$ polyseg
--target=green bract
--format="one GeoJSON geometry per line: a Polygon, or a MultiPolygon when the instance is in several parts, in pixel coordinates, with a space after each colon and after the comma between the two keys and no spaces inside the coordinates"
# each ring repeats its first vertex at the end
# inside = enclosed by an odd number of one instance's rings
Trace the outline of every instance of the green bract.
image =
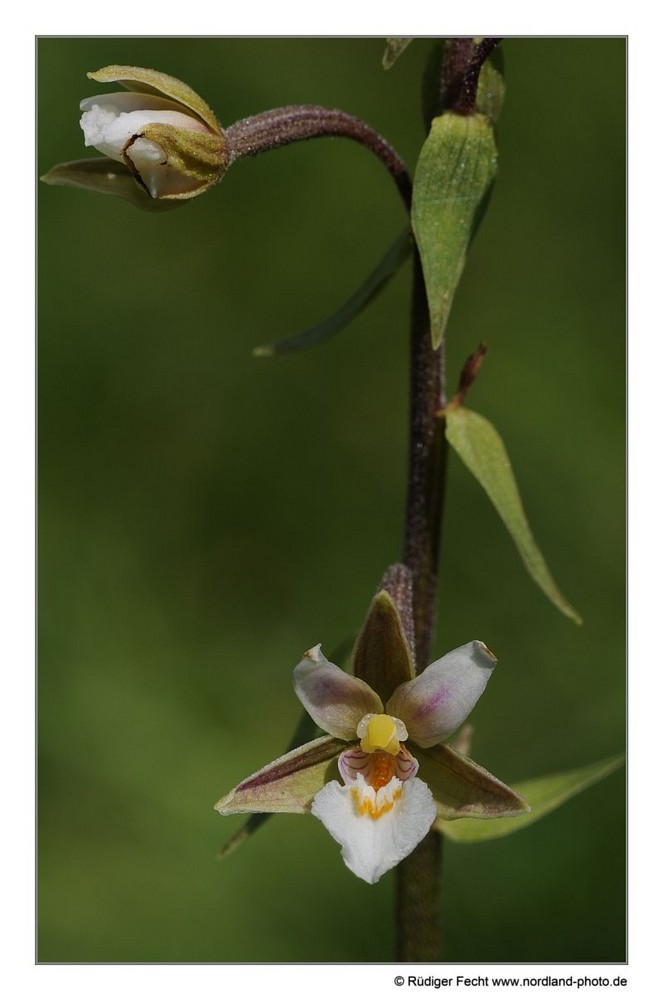
{"type": "Polygon", "coordinates": [[[430,315],[432,343],[435,349],[441,344],[455,292],[465,264],[467,249],[482,214],[497,172],[497,153],[492,125],[483,114],[463,115],[447,112],[433,119],[430,132],[421,151],[415,171],[412,213],[413,230],[421,257],[430,315]]]}

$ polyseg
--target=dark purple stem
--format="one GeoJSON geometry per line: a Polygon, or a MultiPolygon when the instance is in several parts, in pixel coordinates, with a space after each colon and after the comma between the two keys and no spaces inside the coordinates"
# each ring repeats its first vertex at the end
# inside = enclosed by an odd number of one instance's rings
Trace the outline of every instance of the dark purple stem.
{"type": "MultiPolygon", "coordinates": [[[[414,632],[416,669],[421,673],[429,662],[434,629],[440,544],[446,480],[447,444],[441,410],[446,405],[444,363],[445,342],[436,350],[432,349],[427,299],[420,260],[416,252],[411,312],[411,359],[409,461],[403,554],[403,562],[412,575],[414,632]]],[[[407,962],[437,962],[443,957],[440,924],[442,837],[432,829],[411,854],[398,865],[396,902],[397,960],[407,962]]],[[[483,63],[499,40],[485,38],[475,46],[471,38],[448,39],[442,71],[442,92],[445,96],[443,110],[467,115],[474,113],[479,75],[483,63]]],[[[478,357],[471,377],[482,362],[478,357]]]]}
{"type": "Polygon", "coordinates": [[[229,145],[230,161],[254,155],[299,141],[322,137],[345,137],[360,143],[380,159],[392,175],[406,209],[410,211],[412,195],[412,184],[404,163],[394,150],[380,135],[359,119],[342,111],[313,105],[294,105],[270,110],[234,123],[225,132],[229,145]]]}

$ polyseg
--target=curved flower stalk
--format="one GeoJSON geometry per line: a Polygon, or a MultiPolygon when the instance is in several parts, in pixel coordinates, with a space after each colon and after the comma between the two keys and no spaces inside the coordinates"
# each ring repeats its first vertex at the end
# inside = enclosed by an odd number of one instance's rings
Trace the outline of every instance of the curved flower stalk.
{"type": "Polygon", "coordinates": [[[214,807],[223,815],[244,812],[310,812],[322,822],[342,848],[342,858],[352,873],[372,884],[412,852],[438,818],[450,820],[463,817],[492,818],[517,815],[528,810],[527,802],[488,772],[444,742],[460,727],[482,694],[497,661],[482,641],[473,641],[445,655],[415,677],[409,648],[396,605],[384,590],[373,601],[354,653],[354,676],[325,659],[319,644],[306,652],[294,672],[295,691],[311,718],[327,735],[295,749],[243,781],[214,807]],[[385,677],[390,693],[384,700],[364,678],[378,675],[385,677]]]}
{"type": "Polygon", "coordinates": [[[293,143],[319,137],[343,136],[359,143],[375,155],[390,172],[406,209],[410,211],[412,184],[404,163],[388,143],[366,123],[342,111],[314,105],[294,105],[274,109],[242,119],[223,130],[210,107],[195,91],[178,79],[150,68],[110,65],[87,76],[101,83],[119,83],[129,91],[87,98],[80,105],[83,114],[80,121],[86,144],[105,154],[104,158],[78,160],[57,165],[40,178],[49,184],[71,186],[119,196],[146,210],[170,209],[206,191],[221,178],[232,162],[293,143]]]}
{"type": "Polygon", "coordinates": [[[164,207],[195,197],[206,191],[221,178],[229,162],[228,141],[216,117],[204,100],[182,81],[158,71],[144,68],[112,65],[88,74],[90,79],[103,83],[118,83],[129,91],[90,97],[81,102],[81,125],[87,145],[104,154],[104,159],[75,161],[55,167],[43,179],[50,183],[82,187],[126,198],[143,207],[158,207],[149,204],[150,200],[166,203],[164,207]]]}

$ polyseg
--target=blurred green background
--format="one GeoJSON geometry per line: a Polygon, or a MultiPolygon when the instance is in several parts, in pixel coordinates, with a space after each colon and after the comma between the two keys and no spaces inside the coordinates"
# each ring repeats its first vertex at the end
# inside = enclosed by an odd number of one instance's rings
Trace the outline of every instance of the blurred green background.
{"type": "MultiPolygon", "coordinates": [[[[218,817],[211,806],[238,781],[283,751],[299,714],[290,674],[303,649],[321,641],[327,651],[356,630],[385,567],[399,558],[404,487],[409,268],[337,339],[316,351],[279,359],[253,359],[251,347],[301,330],[331,312],[360,283],[404,225],[403,209],[388,176],[367,152],[345,140],[317,140],[237,164],[215,190],[175,212],[153,217],[115,199],[42,185],[39,191],[39,531],[40,553],[39,959],[44,962],[389,961],[392,956],[393,878],[369,888],[344,869],[337,846],[313,818],[276,816],[233,856],[218,864],[214,855],[243,819],[218,817]]],[[[508,95],[499,127],[500,175],[458,294],[449,328],[449,378],[483,338],[490,352],[469,404],[496,423],[508,446],[534,532],[564,593],[585,618],[581,629],[564,619],[531,583],[490,504],[457,460],[452,458],[444,537],[437,654],[478,636],[496,650],[500,666],[474,714],[474,757],[508,782],[574,767],[617,753],[624,745],[624,509],[625,43],[623,39],[520,39],[504,41],[508,95]]],[[[226,123],[277,105],[309,102],[342,108],[373,124],[414,167],[423,136],[418,85],[432,40],[416,40],[388,74],[381,69],[382,39],[46,38],[39,40],[39,170],[84,155],[77,102],[105,88],[86,80],[85,72],[113,62],[154,67],[188,81],[226,123]]],[[[624,775],[619,772],[523,833],[483,845],[445,845],[445,959],[460,962],[617,962],[625,958],[624,775]]]]}

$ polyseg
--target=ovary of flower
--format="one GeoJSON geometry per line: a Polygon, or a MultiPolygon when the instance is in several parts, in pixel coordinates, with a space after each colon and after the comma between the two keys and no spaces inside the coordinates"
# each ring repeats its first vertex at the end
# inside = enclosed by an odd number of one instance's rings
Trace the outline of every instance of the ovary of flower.
{"type": "Polygon", "coordinates": [[[310,809],[342,847],[342,857],[352,872],[371,884],[411,853],[428,832],[436,816],[436,806],[429,787],[417,777],[418,761],[402,743],[408,739],[422,747],[430,747],[446,738],[460,726],[483,691],[496,661],[482,642],[472,642],[430,665],[421,675],[400,685],[385,705],[365,681],[347,674],[324,657],[318,646],[307,651],[293,673],[296,693],[315,722],[333,736],[356,743],[340,755],[338,765],[344,784],[330,780],[315,796],[310,809]]]}

